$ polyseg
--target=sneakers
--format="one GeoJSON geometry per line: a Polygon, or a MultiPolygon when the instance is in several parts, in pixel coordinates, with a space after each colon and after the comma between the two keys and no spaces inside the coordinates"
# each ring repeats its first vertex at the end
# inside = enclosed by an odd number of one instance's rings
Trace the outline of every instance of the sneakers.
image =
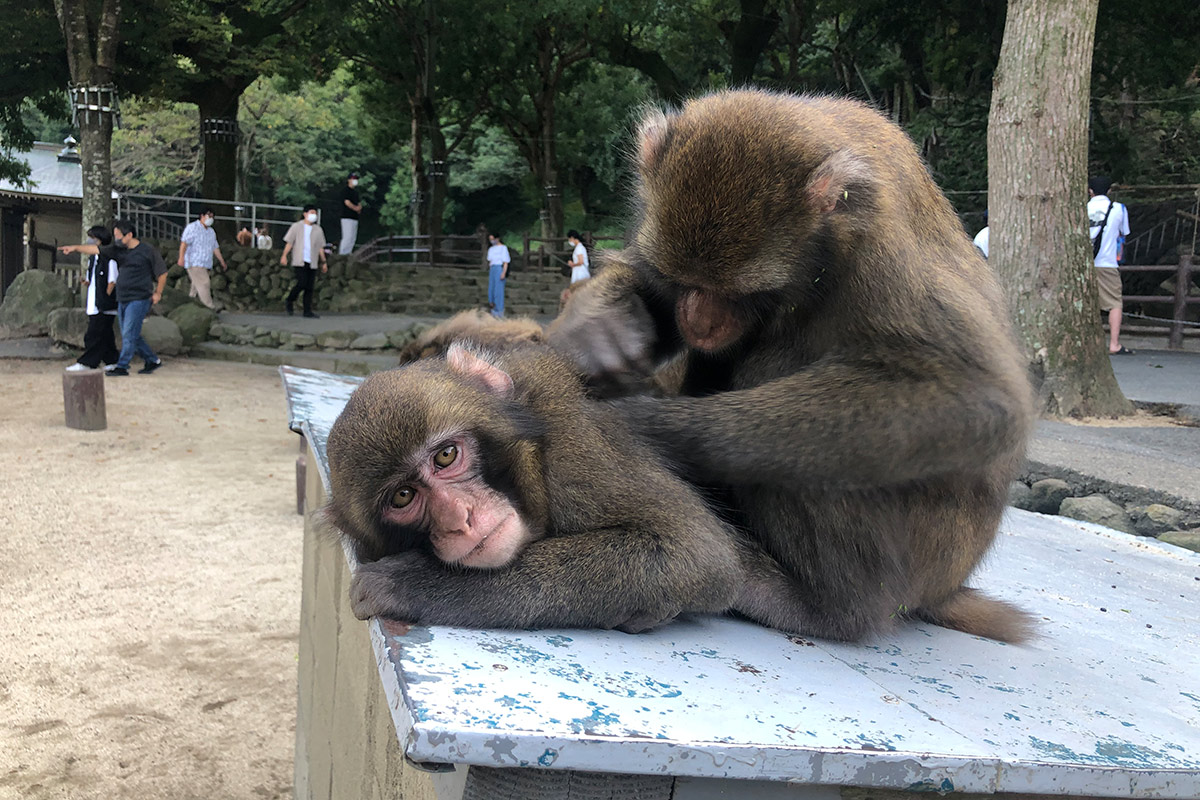
{"type": "Polygon", "coordinates": [[[302,317],[309,318],[321,318],[316,313],[310,312],[305,312],[302,317]]]}
{"type": "Polygon", "coordinates": [[[138,372],[138,374],[148,374],[153,372],[157,369],[162,366],[163,362],[160,358],[158,361],[145,364],[138,372]]]}
{"type": "Polygon", "coordinates": [[[105,375],[108,376],[114,377],[121,376],[127,376],[131,373],[126,369],[118,366],[111,366],[105,370],[105,375]]]}
{"type": "Polygon", "coordinates": [[[67,367],[66,366],[66,371],[70,372],[89,371],[95,369],[84,364],[77,362],[67,367]]]}

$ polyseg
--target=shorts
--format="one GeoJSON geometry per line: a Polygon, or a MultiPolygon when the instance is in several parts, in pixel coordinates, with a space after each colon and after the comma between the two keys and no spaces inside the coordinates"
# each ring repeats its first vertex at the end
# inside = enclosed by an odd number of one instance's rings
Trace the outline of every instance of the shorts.
{"type": "Polygon", "coordinates": [[[1105,311],[1122,308],[1122,284],[1119,269],[1108,267],[1095,267],[1100,303],[1100,310],[1105,311]]]}

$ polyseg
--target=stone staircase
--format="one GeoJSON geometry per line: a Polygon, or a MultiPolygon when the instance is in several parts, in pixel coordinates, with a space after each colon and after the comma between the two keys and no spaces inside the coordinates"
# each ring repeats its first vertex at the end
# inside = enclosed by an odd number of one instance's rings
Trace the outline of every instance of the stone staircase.
{"type": "MultiPolygon", "coordinates": [[[[465,309],[487,306],[488,271],[483,267],[466,267],[393,264],[362,267],[354,278],[347,280],[345,292],[331,292],[324,307],[331,311],[358,311],[373,309],[414,316],[439,316],[465,309]]],[[[557,313],[560,292],[568,285],[568,278],[558,272],[510,269],[506,287],[506,312],[510,315],[553,316],[557,313]]]]}

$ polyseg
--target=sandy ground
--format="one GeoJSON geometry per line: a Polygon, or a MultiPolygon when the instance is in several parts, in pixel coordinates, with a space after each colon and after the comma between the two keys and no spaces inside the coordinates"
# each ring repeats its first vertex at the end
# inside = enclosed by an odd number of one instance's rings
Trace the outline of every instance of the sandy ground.
{"type": "Polygon", "coordinates": [[[0,360],[0,798],[276,798],[291,797],[302,523],[295,510],[294,467],[299,438],[287,430],[284,397],[275,368],[173,359],[156,374],[107,380],[107,431],[80,432],[64,426],[61,385],[62,363],[0,360]]]}

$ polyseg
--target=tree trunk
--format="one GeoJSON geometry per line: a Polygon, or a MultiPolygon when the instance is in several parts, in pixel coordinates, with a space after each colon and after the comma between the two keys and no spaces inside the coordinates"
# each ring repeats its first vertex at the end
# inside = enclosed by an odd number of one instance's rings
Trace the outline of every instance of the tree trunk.
{"type": "Polygon", "coordinates": [[[545,194],[546,214],[543,218],[542,233],[543,238],[559,238],[563,235],[564,215],[562,189],[559,179],[555,141],[555,101],[552,94],[544,99],[541,117],[541,160],[542,164],[541,177],[545,194]]]}
{"type": "Polygon", "coordinates": [[[1006,288],[1018,333],[1027,354],[1045,413],[1054,416],[1118,415],[1133,411],[1116,383],[1105,347],[1086,220],[1087,118],[1093,45],[1098,0],[1010,0],[989,117],[988,156],[990,259],[1006,288]]]}
{"type": "Polygon", "coordinates": [[[424,105],[421,98],[414,97],[410,99],[411,118],[410,141],[411,148],[410,171],[412,187],[410,211],[414,236],[429,234],[429,218],[426,210],[429,199],[428,190],[428,180],[425,169],[425,162],[423,152],[423,123],[424,105]]]}
{"type": "MultiPolygon", "coordinates": [[[[195,95],[199,111],[204,166],[201,184],[201,196],[208,199],[232,201],[237,198],[239,163],[239,141],[238,108],[245,86],[231,87],[223,82],[208,85],[195,95]]],[[[215,228],[219,240],[231,240],[236,233],[234,222],[218,219],[215,228]]],[[[233,209],[225,205],[214,209],[219,216],[229,215],[233,209]]]]}
{"type": "Polygon", "coordinates": [[[111,143],[113,127],[113,118],[111,114],[96,114],[79,114],[80,152],[83,185],[82,206],[82,242],[86,237],[86,230],[93,225],[109,226],[113,218],[111,155],[111,143]]]}
{"type": "MultiPolygon", "coordinates": [[[[80,87],[104,87],[112,84],[118,39],[117,24],[120,12],[120,0],[103,0],[93,40],[87,13],[88,4],[82,0],[55,0],[55,9],[66,47],[72,83],[80,87]]],[[[78,109],[77,120],[80,130],[80,153],[82,173],[82,209],[80,242],[84,240],[88,228],[93,225],[108,225],[113,217],[111,160],[111,142],[113,126],[113,113],[78,109]]],[[[111,97],[112,103],[116,101],[115,92],[111,97]]]]}

